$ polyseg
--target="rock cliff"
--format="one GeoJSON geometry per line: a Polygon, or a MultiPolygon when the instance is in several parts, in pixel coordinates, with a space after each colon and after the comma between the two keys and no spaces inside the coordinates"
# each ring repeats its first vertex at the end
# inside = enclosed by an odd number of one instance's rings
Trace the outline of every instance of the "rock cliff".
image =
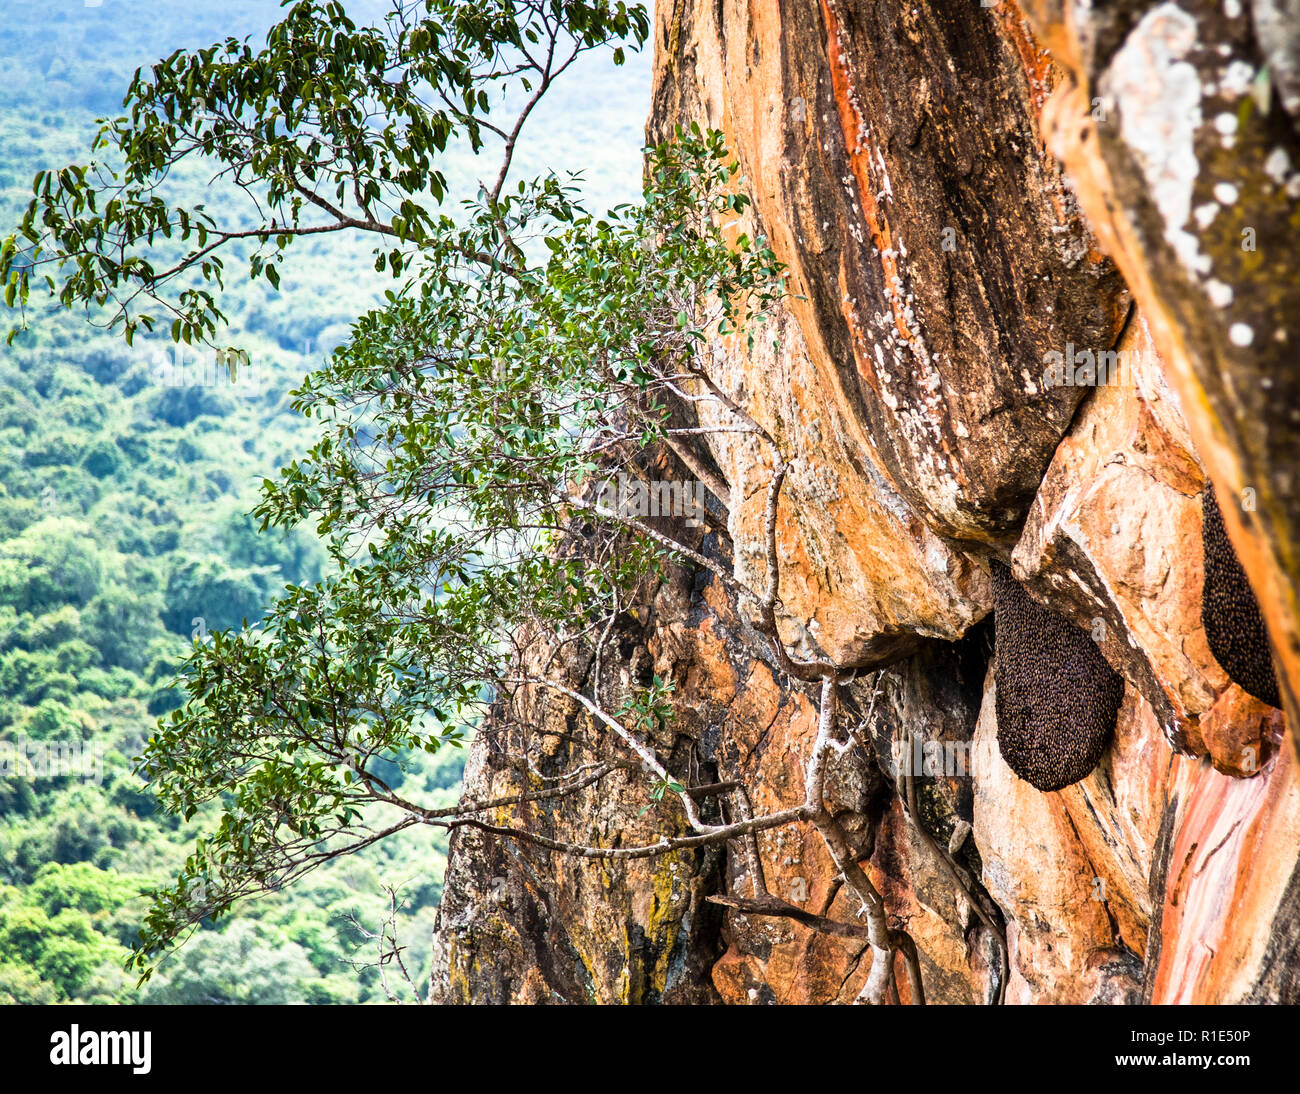
{"type": "MultiPolygon", "coordinates": [[[[723,131],[754,203],[733,230],[765,234],[791,278],[769,340],[716,339],[711,374],[781,446],[792,462],[774,532],[783,575],[778,627],[786,647],[842,666],[838,709],[847,745],[832,758],[823,797],[897,926],[915,941],[927,1002],[1077,1003],[1300,1001],[1300,789],[1293,732],[1300,686],[1300,510],[1294,480],[1300,454],[1300,250],[1300,16],[1287,1],[914,0],[660,0],[651,140],[691,121],[723,131]],[[1093,642],[1123,683],[1118,715],[1095,770],[1063,789],[1044,793],[1014,774],[1000,751],[998,689],[1068,671],[1052,643],[993,641],[994,572],[1093,642]],[[1284,712],[1243,691],[1214,657],[1203,624],[1203,494],[1209,482],[1267,631],[1284,712]]],[[[467,827],[456,831],[435,940],[434,997],[448,1002],[853,1002],[877,959],[859,929],[856,901],[811,825],[759,832],[756,863],[738,841],[643,859],[585,861],[467,827]],[[755,874],[800,916],[757,914],[743,906],[755,874]]],[[[652,742],[710,819],[728,816],[719,788],[743,782],[758,814],[804,801],[807,755],[818,730],[818,690],[789,676],[767,650],[750,614],[707,569],[679,565],[618,620],[616,676],[673,680],[677,715],[652,742]]],[[[771,455],[745,434],[709,432],[702,453],[727,486],[710,527],[660,526],[755,588],[763,584],[771,455]]],[[[647,809],[646,778],[629,766],[590,795],[502,808],[500,818],[555,840],[609,846],[688,832],[679,809],[647,809]]],[[[554,695],[525,698],[532,735],[520,743],[490,724],[475,740],[464,786],[467,801],[518,793],[522,776],[506,755],[522,747],[540,773],[617,749],[596,744],[586,709],[554,695]]],[[[701,403],[699,426],[721,427],[723,411],[701,403]]],[[[563,666],[577,688],[592,665],[563,666]]]]}

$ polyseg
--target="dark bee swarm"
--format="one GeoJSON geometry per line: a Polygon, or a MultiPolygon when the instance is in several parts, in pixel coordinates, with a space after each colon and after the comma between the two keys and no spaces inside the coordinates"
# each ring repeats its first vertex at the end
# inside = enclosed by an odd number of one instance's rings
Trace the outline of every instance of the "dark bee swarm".
{"type": "Polygon", "coordinates": [[[1202,497],[1203,525],[1204,576],[1201,617],[1211,652],[1229,677],[1249,694],[1274,707],[1282,706],[1268,636],[1256,598],[1228,537],[1212,486],[1208,482],[1202,497]]]}
{"type": "Polygon", "coordinates": [[[1016,774],[1041,791],[1056,791],[1086,777],[1096,766],[1110,741],[1125,685],[1087,633],[1062,616],[1040,605],[1025,591],[1002,562],[992,562],[995,624],[997,741],[1003,758],[1016,774]]]}

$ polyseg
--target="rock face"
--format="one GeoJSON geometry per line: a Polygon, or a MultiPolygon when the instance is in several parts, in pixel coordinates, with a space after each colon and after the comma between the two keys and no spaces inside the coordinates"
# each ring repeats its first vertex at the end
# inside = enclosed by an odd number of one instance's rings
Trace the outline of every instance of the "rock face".
{"type": "MultiPolygon", "coordinates": [[[[1293,364],[1299,303],[1300,151],[1295,144],[1297,41],[1280,4],[1159,3],[843,0],[731,3],[664,0],[656,6],[656,83],[649,132],[653,140],[692,120],[724,131],[754,203],[740,230],[764,233],[790,272],[792,296],[774,318],[774,339],[716,339],[710,375],[774,436],[791,465],[775,527],[782,577],[778,630],[789,649],[839,665],[842,750],[827,773],[824,798],[892,918],[915,939],[928,1002],[1087,1003],[1300,1001],[1300,788],[1288,726],[1300,677],[1295,472],[1300,444],[1300,372],[1293,364]],[[1005,566],[1020,591],[1092,644],[1113,671],[1114,727],[1064,789],[1044,792],[1015,775],[998,749],[1002,672],[993,640],[993,570],[1005,566]],[[1216,660],[1202,624],[1202,493],[1216,486],[1226,531],[1267,624],[1284,712],[1243,691],[1216,660]],[[1245,107],[1267,59],[1273,98],[1245,107]]],[[[875,960],[860,931],[832,932],[807,920],[861,923],[835,864],[809,824],[760,832],[757,857],[769,894],[808,913],[804,920],[743,910],[754,866],[740,841],[638,860],[584,860],[466,828],[456,831],[435,941],[434,997],[445,1001],[853,1002],[875,960]]],[[[756,815],[803,802],[806,759],[817,732],[817,690],[782,673],[744,610],[708,570],[680,566],[618,621],[616,685],[672,680],[677,714],[652,741],[673,777],[691,788],[745,783],[756,815]]],[[[580,763],[626,758],[576,702],[527,696],[528,736],[488,727],[476,739],[463,793],[471,801],[516,794],[580,763]]],[[[645,775],[628,766],[588,795],[501,809],[495,818],[564,842],[629,846],[689,832],[678,804],[651,806],[645,775]]],[[[660,526],[758,589],[764,576],[764,495],[773,456],[744,434],[717,432],[701,443],[731,489],[724,530],[660,526]]],[[[701,790],[701,817],[734,821],[722,796],[701,790]]],[[[724,413],[701,403],[699,426],[726,426],[724,413]]],[[[563,666],[575,689],[593,672],[586,662],[563,666]]]]}
{"type": "Polygon", "coordinates": [[[1259,600],[1281,670],[1278,682],[1293,723],[1300,712],[1295,699],[1300,672],[1300,557],[1296,550],[1300,502],[1294,483],[1300,448],[1300,371],[1296,367],[1296,318],[1300,313],[1300,257],[1293,244],[1300,217],[1300,137],[1294,91],[1298,46],[1293,5],[1192,0],[1097,3],[1084,12],[1062,0],[1031,0],[1025,6],[1057,63],[1068,72],[1044,110],[1047,141],[1063,163],[1090,224],[1119,268],[1146,316],[1169,385],[1179,396],[1200,462],[1215,484],[1229,534],[1259,600]]]}

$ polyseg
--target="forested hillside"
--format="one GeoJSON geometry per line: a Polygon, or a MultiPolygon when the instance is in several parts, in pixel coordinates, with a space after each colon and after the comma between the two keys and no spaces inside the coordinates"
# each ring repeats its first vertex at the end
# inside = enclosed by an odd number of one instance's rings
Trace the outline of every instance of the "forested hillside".
{"type": "MultiPolygon", "coordinates": [[[[370,241],[331,236],[303,241],[281,269],[279,288],[233,279],[221,302],[232,323],[221,339],[249,355],[232,373],[208,350],[173,345],[164,328],[126,345],[99,314],[38,308],[0,357],[0,745],[6,748],[0,788],[0,1003],[80,1001],[235,1003],[383,1001],[377,970],[348,967],[374,959],[365,931],[377,931],[397,890],[397,928],[412,966],[427,971],[430,933],[445,863],[446,835],[419,827],[321,869],[292,889],[260,899],[201,931],[138,992],[122,965],[139,930],[149,888],[172,879],[212,815],[205,809],[186,822],[162,811],[132,766],[159,717],[179,704],[172,675],[188,649],[218,630],[256,619],[286,584],[318,581],[326,555],[310,533],[260,534],[248,514],[263,479],[305,451],[311,431],[290,407],[290,391],[392,282],[374,271],[370,241]],[[94,764],[89,777],[42,777],[22,763],[52,743],[83,745],[94,764]]],[[[116,111],[133,69],[177,49],[263,32],[279,11],[269,0],[239,0],[218,4],[108,0],[100,6],[7,4],[0,25],[0,218],[7,232],[21,218],[36,171],[87,161],[96,118],[116,111]]],[[[623,199],[636,189],[649,65],[635,61],[616,72],[603,56],[554,94],[522,153],[527,166],[583,167],[598,206],[623,199]],[[560,116],[585,119],[581,126],[554,124],[560,116]]],[[[447,748],[435,756],[409,755],[388,781],[450,804],[458,797],[463,751],[447,748]]],[[[222,189],[198,171],[169,179],[171,194],[219,202],[222,189]]],[[[353,18],[377,16],[384,4],[347,3],[353,18]]],[[[460,184],[472,185],[475,164],[466,152],[460,184]]]]}

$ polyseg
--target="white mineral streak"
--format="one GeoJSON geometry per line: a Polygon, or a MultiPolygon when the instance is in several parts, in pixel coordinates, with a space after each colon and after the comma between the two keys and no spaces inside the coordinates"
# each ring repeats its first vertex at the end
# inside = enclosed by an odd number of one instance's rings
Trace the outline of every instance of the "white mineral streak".
{"type": "Polygon", "coordinates": [[[1219,85],[1220,89],[1225,96],[1239,98],[1249,90],[1255,78],[1255,68],[1250,64],[1241,60],[1234,60],[1226,67],[1219,85]]]}
{"type": "Polygon", "coordinates": [[[1184,59],[1196,41],[1196,19],[1173,3],[1164,3],[1148,12],[1131,32],[1099,84],[1104,95],[1116,102],[1121,116],[1121,136],[1139,164],[1165,225],[1165,237],[1192,276],[1209,272],[1210,258],[1199,253],[1196,237],[1186,229],[1199,167],[1195,151],[1195,134],[1202,122],[1200,82],[1195,68],[1184,59]]]}
{"type": "Polygon", "coordinates": [[[1236,116],[1230,113],[1222,112],[1215,117],[1214,124],[1217,131],[1222,135],[1227,136],[1235,134],[1239,124],[1236,116]]]}
{"type": "MultiPolygon", "coordinates": [[[[926,472],[937,489],[932,492],[947,517],[956,518],[961,490],[953,471],[943,432],[947,412],[941,376],[921,332],[924,317],[915,314],[913,293],[908,292],[903,277],[907,250],[901,238],[895,238],[895,245],[881,254],[893,259],[895,273],[887,278],[884,289],[888,309],[880,318],[874,347],[882,402],[896,415],[902,429],[913,438],[913,450],[922,453],[926,472]],[[901,399],[890,389],[891,373],[885,370],[883,357],[886,353],[898,376],[912,375],[925,412],[912,403],[901,399]],[[910,355],[915,369],[908,369],[904,362],[910,355]],[[900,318],[908,336],[898,330],[900,318]]],[[[870,133],[863,116],[853,76],[845,60],[850,55],[843,22],[834,0],[827,1],[835,20],[838,54],[855,131],[852,155],[866,154],[868,170],[867,184],[872,186],[882,221],[885,215],[883,202],[893,202],[894,190],[882,148],[869,142],[870,133]]],[[[859,338],[867,338],[867,325],[856,322],[859,338]]],[[[855,183],[851,176],[842,179],[846,187],[855,183]]]]}
{"type": "Polygon", "coordinates": [[[1216,184],[1213,191],[1215,197],[1218,202],[1223,205],[1228,206],[1235,204],[1239,197],[1239,191],[1237,187],[1230,183],[1221,182],[1216,184]]]}

